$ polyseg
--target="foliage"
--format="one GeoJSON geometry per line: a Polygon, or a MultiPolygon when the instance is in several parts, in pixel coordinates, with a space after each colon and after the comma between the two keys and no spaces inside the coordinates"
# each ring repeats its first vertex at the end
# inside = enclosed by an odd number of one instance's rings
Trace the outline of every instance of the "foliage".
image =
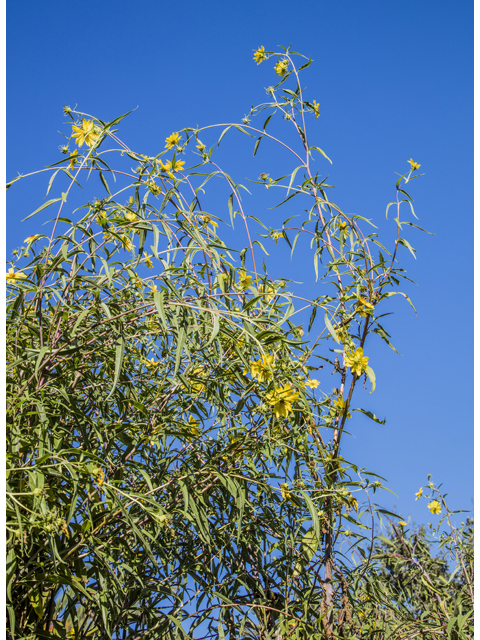
{"type": "Polygon", "coordinates": [[[326,196],[330,187],[313,167],[314,158],[328,160],[324,151],[310,142],[307,119],[319,115],[319,103],[305,99],[298,75],[311,61],[295,67],[296,52],[272,53],[260,49],[254,56],[258,63],[274,57],[279,83],[267,90],[269,101],[254,108],[242,121],[224,128],[217,143],[232,129],[255,139],[254,156],[263,139],[289,151],[297,166],[274,180],[265,173],[251,183],[259,189],[283,189],[281,205],[302,200],[306,218],[293,229],[290,215],[277,230],[246,213],[239,185],[215,162],[215,147],[204,144],[214,127],[187,128],[167,136],[164,150],[154,157],[133,151],[116,135],[121,116],[110,123],[66,107],[71,126],[63,160],[51,166],[47,194],[61,181],[67,186],[30,215],[57,206],[50,235],[31,235],[8,269],[7,334],[7,625],[9,638],[279,638],[370,637],[352,607],[364,586],[385,582],[392,593],[405,588],[392,579],[393,564],[386,564],[375,574],[373,557],[356,567],[345,552],[345,544],[362,554],[376,509],[369,498],[382,482],[341,457],[341,438],[355,410],[381,423],[372,412],[352,406],[354,390],[362,380],[375,388],[375,375],[365,351],[367,341],[374,333],[393,349],[382,319],[384,302],[399,292],[404,270],[396,263],[400,246],[415,252],[400,231],[412,221],[399,219],[402,203],[415,215],[405,185],[417,176],[413,166],[396,181],[396,236],[389,251],[367,227],[373,223],[357,215],[347,215],[326,196]],[[298,296],[285,274],[269,273],[258,252],[275,251],[278,241],[310,251],[321,294],[310,302],[298,296]],[[273,116],[298,136],[293,144],[266,131],[273,116]],[[205,205],[212,179],[216,193],[226,186],[225,203],[212,214],[205,205]],[[246,247],[230,246],[219,232],[229,222],[246,247]],[[93,190],[88,178],[98,179],[105,197],[84,196],[93,190]],[[309,313],[308,332],[292,321],[309,313]],[[265,111],[268,117],[257,128],[250,123],[265,111]],[[75,210],[70,203],[81,197],[83,203],[75,210]]]}
{"type": "Polygon", "coordinates": [[[430,480],[429,486],[447,512],[435,527],[430,523],[427,530],[425,526],[409,528],[405,521],[389,522],[388,535],[378,535],[373,550],[371,566],[355,584],[356,610],[362,631],[373,633],[380,638],[409,638],[419,635],[427,639],[447,636],[451,638],[473,638],[473,520],[469,518],[456,529],[452,524],[451,514],[444,497],[430,480]],[[445,530],[442,526],[444,520],[447,525],[445,530]],[[434,549],[438,550],[437,556],[432,553],[434,549]]]}

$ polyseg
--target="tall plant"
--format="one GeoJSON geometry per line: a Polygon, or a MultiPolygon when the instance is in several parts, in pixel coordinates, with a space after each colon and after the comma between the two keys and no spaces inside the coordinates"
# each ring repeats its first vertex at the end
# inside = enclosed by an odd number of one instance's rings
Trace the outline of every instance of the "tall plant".
{"type": "Polygon", "coordinates": [[[214,127],[187,128],[166,137],[165,148],[154,157],[134,151],[116,134],[122,116],[109,123],[67,107],[69,143],[62,148],[65,158],[51,166],[47,194],[63,179],[62,194],[43,203],[32,215],[57,208],[50,235],[31,235],[8,269],[7,342],[7,477],[8,553],[7,622],[9,638],[146,638],[201,637],[260,638],[361,636],[362,621],[353,607],[359,572],[339,546],[348,544],[364,555],[363,575],[370,565],[373,506],[368,495],[381,481],[342,458],[341,447],[347,422],[357,410],[380,423],[373,413],[353,405],[354,390],[368,379],[373,392],[376,377],[369,363],[368,342],[373,332],[393,348],[381,319],[384,300],[397,294],[405,271],[397,264],[400,246],[414,251],[402,234],[415,212],[405,186],[418,175],[415,161],[396,183],[395,236],[387,249],[364,217],[344,214],[328,197],[328,187],[314,164],[329,161],[324,151],[312,143],[311,126],[319,115],[319,103],[304,94],[299,74],[312,62],[285,48],[279,54],[258,48],[254,61],[273,60],[278,83],[268,89],[268,101],[252,109],[242,122],[224,126],[218,145],[230,129],[254,138],[254,156],[263,140],[289,151],[296,167],[275,179],[264,173],[254,182],[266,189],[281,189],[281,206],[301,198],[306,219],[293,230],[288,219],[276,229],[249,214],[248,199],[241,199],[241,186],[215,160],[214,127]],[[266,242],[272,253],[279,242],[310,247],[313,267],[323,292],[313,300],[300,299],[286,273],[270,273],[263,262],[266,242]],[[206,210],[206,191],[220,180],[228,190],[224,206],[206,210]],[[220,230],[227,224],[241,226],[247,245],[230,247],[220,230]],[[297,137],[293,144],[272,133],[271,119],[283,119],[297,137]],[[310,314],[307,332],[294,323],[295,313],[310,314]],[[70,203],[81,197],[83,203],[73,211],[70,203]],[[101,186],[104,198],[93,197],[101,186]],[[406,220],[399,218],[406,204],[406,220]]]}

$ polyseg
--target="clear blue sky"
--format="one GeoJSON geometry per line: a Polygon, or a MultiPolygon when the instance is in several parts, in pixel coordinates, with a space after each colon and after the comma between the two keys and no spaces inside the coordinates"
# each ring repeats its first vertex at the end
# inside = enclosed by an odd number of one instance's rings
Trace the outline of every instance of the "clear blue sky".
{"type": "MultiPolygon", "coordinates": [[[[377,392],[362,399],[362,405],[388,421],[382,428],[360,416],[352,427],[357,438],[346,441],[343,456],[386,477],[399,498],[385,494],[383,502],[420,523],[436,519],[427,512],[425,502],[414,502],[413,496],[431,472],[434,481],[443,482],[453,508],[472,509],[473,488],[473,3],[469,1],[327,0],[262,2],[188,1],[177,3],[147,0],[139,3],[106,0],[82,2],[11,0],[7,3],[7,180],[62,159],[60,151],[64,103],[107,120],[138,106],[138,110],[121,123],[121,137],[137,150],[153,155],[163,149],[165,136],[186,126],[236,121],[265,98],[264,88],[276,82],[271,63],[255,66],[252,51],[262,44],[268,50],[283,44],[314,58],[307,77],[308,92],[320,103],[320,118],[316,121],[315,138],[334,163],[320,166],[336,189],[331,198],[346,212],[361,213],[379,226],[379,234],[393,234],[393,223],[385,223],[385,205],[395,197],[395,172],[407,171],[409,157],[420,163],[426,175],[411,186],[419,221],[434,237],[412,230],[406,235],[418,252],[416,262],[405,249],[402,261],[418,285],[405,287],[418,310],[418,319],[407,304],[396,303],[386,325],[401,356],[397,356],[382,343],[372,343],[368,356],[377,376],[377,392]]],[[[7,198],[7,256],[50,217],[45,212],[23,224],[19,220],[39,206],[45,193],[46,181],[14,184],[7,198]]],[[[241,181],[265,171],[275,175],[276,168],[235,149],[234,140],[222,156],[224,164],[241,181]]],[[[261,204],[246,200],[248,211],[276,227],[275,215],[261,204]]],[[[306,267],[298,257],[291,266],[297,280],[301,280],[306,267]]]]}

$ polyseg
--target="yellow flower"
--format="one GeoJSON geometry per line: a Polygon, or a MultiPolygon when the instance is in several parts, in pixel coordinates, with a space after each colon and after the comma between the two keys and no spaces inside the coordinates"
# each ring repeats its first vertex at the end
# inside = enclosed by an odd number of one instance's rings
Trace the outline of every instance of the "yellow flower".
{"type": "Polygon", "coordinates": [[[266,57],[264,46],[260,46],[254,53],[254,61],[256,61],[258,65],[267,58],[266,57]]]}
{"type": "Polygon", "coordinates": [[[413,170],[413,171],[419,168],[420,168],[421,165],[413,161],[413,159],[411,159],[406,162],[409,162],[411,165],[411,170],[413,170]]]}
{"type": "Polygon", "coordinates": [[[27,237],[24,241],[24,242],[29,244],[36,240],[36,239],[40,237],[38,234],[27,237]]]}
{"type": "MultiPolygon", "coordinates": [[[[150,191],[154,196],[158,196],[162,192],[160,186],[153,180],[149,180],[151,181],[148,181],[147,185],[150,191]]],[[[173,174],[169,173],[169,176],[170,174],[173,178],[173,174]]]]}
{"type": "Polygon", "coordinates": [[[102,225],[106,224],[107,222],[107,216],[106,212],[102,210],[102,211],[99,212],[97,216],[97,224],[102,225]]]}
{"type": "Polygon", "coordinates": [[[437,515],[441,514],[441,503],[437,500],[432,500],[428,505],[429,510],[432,514],[437,515]]]}
{"type": "Polygon", "coordinates": [[[407,522],[403,521],[399,521],[398,524],[401,526],[407,526],[407,522]]]}
{"type": "Polygon", "coordinates": [[[350,334],[349,335],[347,326],[341,325],[336,325],[335,328],[336,333],[341,342],[348,345],[351,341],[350,334]]]}
{"type": "Polygon", "coordinates": [[[77,161],[78,150],[76,149],[74,149],[71,154],[70,158],[69,159],[69,169],[73,169],[77,161]]]}
{"type": "Polygon", "coordinates": [[[104,481],[105,474],[101,468],[98,473],[98,486],[100,487],[103,485],[104,481]]]}
{"type": "Polygon", "coordinates": [[[13,268],[10,268],[6,274],[6,278],[7,284],[13,284],[18,280],[26,278],[26,276],[23,272],[19,271],[15,272],[13,268]]]}
{"type": "Polygon", "coordinates": [[[264,294],[264,297],[267,302],[269,302],[275,298],[276,292],[274,285],[268,283],[264,285],[259,287],[259,293],[264,294]]]}
{"type": "Polygon", "coordinates": [[[359,507],[357,499],[355,497],[351,497],[350,501],[350,505],[354,508],[357,513],[359,508],[359,507]]]}
{"type": "MultiPolygon", "coordinates": [[[[342,397],[338,396],[333,406],[335,407],[337,413],[343,416],[343,414],[345,410],[346,405],[346,401],[344,401],[342,397]]],[[[350,411],[347,411],[347,419],[351,418],[351,414],[350,411]]]]}
{"type": "Polygon", "coordinates": [[[151,259],[152,256],[147,254],[146,253],[143,260],[148,268],[153,268],[153,263],[151,259]]]}
{"type": "Polygon", "coordinates": [[[288,484],[286,483],[281,483],[280,486],[280,490],[282,498],[285,501],[290,500],[291,502],[291,494],[289,490],[288,492],[288,484]]]}
{"type": "Polygon", "coordinates": [[[210,224],[214,227],[218,227],[218,223],[211,219],[211,217],[207,215],[197,215],[198,219],[200,223],[205,225],[210,224]]]}
{"type": "Polygon", "coordinates": [[[344,221],[339,221],[341,222],[338,222],[337,226],[340,231],[346,231],[347,226],[348,228],[348,223],[344,221]]]}
{"type": "Polygon", "coordinates": [[[146,323],[148,330],[153,331],[158,331],[160,330],[160,326],[159,325],[155,320],[156,319],[152,319],[146,323]]]}
{"type": "Polygon", "coordinates": [[[367,315],[371,315],[367,312],[374,309],[374,305],[369,302],[362,297],[358,295],[357,296],[358,302],[358,306],[357,306],[355,311],[362,317],[367,317],[367,315]]]}
{"type": "Polygon", "coordinates": [[[283,238],[285,237],[283,232],[273,232],[272,235],[272,239],[275,239],[276,241],[277,244],[279,239],[279,238],[283,238]]]}
{"type": "Polygon", "coordinates": [[[171,177],[173,178],[172,165],[171,161],[167,161],[165,164],[161,159],[160,162],[161,170],[165,172],[171,177]]]}
{"type": "Polygon", "coordinates": [[[204,144],[199,140],[198,139],[199,144],[197,145],[196,146],[197,150],[198,148],[200,152],[204,152],[206,145],[204,144]]]}
{"type": "Polygon", "coordinates": [[[316,118],[318,118],[320,114],[319,113],[319,105],[314,99],[313,104],[313,108],[316,118]]]}
{"type": "Polygon", "coordinates": [[[150,289],[152,294],[158,291],[158,289],[156,285],[152,280],[149,284],[150,289]]]}
{"type": "Polygon", "coordinates": [[[130,251],[134,250],[133,249],[133,244],[131,240],[127,235],[121,233],[120,238],[123,246],[125,250],[130,251]]]}
{"type": "MultiPolygon", "coordinates": [[[[190,378],[190,383],[192,388],[196,393],[200,393],[205,387],[205,385],[200,382],[197,381],[193,382],[190,378]]],[[[202,374],[205,370],[201,367],[196,367],[192,372],[192,377],[196,378],[197,380],[202,378],[202,374]]]]}
{"type": "Polygon", "coordinates": [[[76,144],[80,147],[85,143],[89,147],[93,145],[100,137],[100,132],[98,128],[94,125],[93,120],[87,120],[83,119],[81,127],[72,124],[72,136],[75,140],[76,144]]]}
{"type": "Polygon", "coordinates": [[[150,360],[146,359],[145,362],[146,367],[149,369],[153,369],[157,367],[159,363],[152,358],[150,360]]]}
{"type": "Polygon", "coordinates": [[[242,291],[246,290],[251,284],[252,280],[252,277],[248,275],[244,269],[240,269],[238,273],[238,278],[239,284],[238,282],[237,288],[242,291]]]}
{"type": "Polygon", "coordinates": [[[143,281],[137,276],[135,276],[135,277],[131,279],[132,284],[135,288],[142,289],[143,289],[144,285],[143,281]]]}
{"type": "Polygon", "coordinates": [[[180,134],[175,132],[170,135],[170,136],[166,138],[165,142],[166,142],[165,146],[168,150],[169,149],[173,148],[179,142],[181,138],[180,134]]]}
{"type": "Polygon", "coordinates": [[[183,170],[183,166],[185,163],[185,161],[178,160],[177,159],[173,165],[171,161],[168,161],[164,164],[161,160],[160,163],[162,171],[165,171],[169,176],[173,178],[173,173],[176,172],[183,170]]]}
{"type": "Polygon", "coordinates": [[[314,379],[308,379],[304,384],[312,389],[316,389],[320,384],[320,383],[318,380],[314,379]]]}
{"type": "Polygon", "coordinates": [[[275,387],[273,391],[265,395],[268,404],[272,405],[275,416],[278,418],[282,416],[287,417],[292,411],[292,404],[298,399],[299,393],[295,391],[289,382],[283,387],[275,387]]]}
{"type": "Polygon", "coordinates": [[[125,219],[130,222],[134,222],[138,220],[138,216],[135,214],[131,212],[129,212],[125,214],[125,219]]]}
{"type": "Polygon", "coordinates": [[[358,347],[355,352],[351,351],[345,355],[345,365],[351,369],[353,373],[359,376],[367,369],[368,363],[369,358],[363,356],[363,348],[358,347]]]}
{"type": "Polygon", "coordinates": [[[187,429],[190,433],[192,437],[198,437],[200,434],[199,426],[199,422],[191,415],[190,414],[188,422],[187,429]]]}
{"type": "Polygon", "coordinates": [[[285,75],[288,69],[288,65],[289,63],[287,59],[283,59],[283,60],[278,61],[275,67],[275,70],[276,74],[282,77],[285,75]]]}
{"type": "Polygon", "coordinates": [[[252,377],[258,377],[258,380],[260,383],[268,381],[272,378],[272,370],[275,366],[274,360],[276,356],[272,355],[268,355],[264,354],[258,361],[251,361],[251,373],[252,377]]]}
{"type": "Polygon", "coordinates": [[[423,488],[420,488],[418,492],[415,495],[415,500],[418,500],[423,494],[423,488]]]}

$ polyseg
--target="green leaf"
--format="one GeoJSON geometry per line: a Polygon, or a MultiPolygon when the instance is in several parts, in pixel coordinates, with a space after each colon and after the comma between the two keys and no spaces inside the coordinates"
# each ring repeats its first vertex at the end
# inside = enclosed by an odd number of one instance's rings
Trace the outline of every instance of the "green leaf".
{"type": "Polygon", "coordinates": [[[164,304],[163,300],[164,300],[164,291],[158,291],[154,293],[154,302],[157,309],[158,314],[165,329],[168,329],[168,327],[165,315],[164,304]]]}
{"type": "Polygon", "coordinates": [[[100,169],[99,172],[100,179],[102,183],[109,195],[111,195],[111,193],[107,182],[102,171],[100,169]]]}
{"type": "Polygon", "coordinates": [[[225,134],[228,132],[231,127],[232,126],[229,126],[224,129],[219,138],[217,144],[218,147],[220,143],[225,134]]]}
{"type": "Polygon", "coordinates": [[[116,118],[107,124],[106,124],[104,128],[107,129],[117,124],[125,117],[136,110],[136,108],[135,108],[116,118]]]}
{"type": "Polygon", "coordinates": [[[107,398],[111,397],[115,390],[117,385],[122,368],[125,346],[125,339],[121,335],[117,341],[115,356],[115,366],[114,379],[113,386],[107,398]]]}
{"type": "Polygon", "coordinates": [[[30,218],[39,212],[52,205],[53,204],[62,200],[62,198],[56,198],[50,200],[43,204],[37,209],[32,213],[22,220],[23,221],[24,221],[30,218]]]}
{"type": "Polygon", "coordinates": [[[220,327],[219,318],[219,314],[212,311],[213,317],[213,326],[211,335],[208,342],[206,346],[209,346],[214,340],[218,334],[219,332],[220,327]]]}
{"type": "Polygon", "coordinates": [[[376,381],[375,374],[373,370],[370,366],[367,366],[365,371],[372,385],[372,389],[370,393],[373,393],[375,389],[376,385],[376,381]]]}
{"type": "Polygon", "coordinates": [[[333,164],[331,160],[321,148],[315,146],[311,146],[310,148],[309,146],[309,150],[314,149],[318,151],[332,164],[333,164]]]}
{"type": "Polygon", "coordinates": [[[313,526],[313,530],[318,544],[320,543],[321,537],[321,530],[319,521],[317,511],[313,502],[306,492],[302,491],[301,490],[301,494],[306,503],[312,519],[313,526]]]}
{"type": "Polygon", "coordinates": [[[401,355],[391,343],[389,339],[389,335],[383,327],[377,322],[377,326],[373,329],[373,332],[376,333],[387,343],[390,348],[400,355],[401,355]]]}
{"type": "Polygon", "coordinates": [[[82,321],[89,312],[89,308],[86,308],[81,311],[72,329],[71,334],[73,338],[76,334],[78,328],[82,321]]]}
{"type": "Polygon", "coordinates": [[[294,180],[295,176],[299,169],[300,169],[305,165],[300,165],[295,168],[291,175],[289,183],[287,190],[287,196],[288,196],[294,180]]]}
{"type": "Polygon", "coordinates": [[[176,375],[179,369],[183,350],[185,343],[186,337],[186,333],[184,327],[182,326],[179,331],[176,349],[175,364],[174,375],[176,375]]]}
{"type": "Polygon", "coordinates": [[[18,176],[12,180],[10,182],[6,183],[6,190],[7,190],[17,181],[24,177],[25,176],[20,175],[18,176]]]}
{"type": "Polygon", "coordinates": [[[52,175],[49,181],[47,190],[45,198],[49,193],[50,191],[54,180],[56,176],[61,169],[57,169],[52,175]]]}
{"type": "Polygon", "coordinates": [[[386,419],[381,420],[376,417],[376,415],[369,411],[359,408],[357,408],[353,411],[358,411],[362,413],[368,417],[375,422],[383,425],[386,423],[386,419]]]}
{"type": "Polygon", "coordinates": [[[228,199],[228,208],[231,222],[232,226],[232,230],[234,228],[233,209],[233,195],[235,194],[231,193],[228,199]]]}
{"type": "Polygon", "coordinates": [[[301,549],[304,556],[307,560],[309,563],[316,552],[319,546],[319,539],[315,533],[314,529],[312,528],[307,531],[302,540],[301,545],[301,549]]]}
{"type": "Polygon", "coordinates": [[[254,137],[253,135],[249,133],[242,127],[240,125],[234,124],[233,126],[238,130],[243,133],[250,137],[254,137]]]}
{"type": "MultiPolygon", "coordinates": [[[[225,635],[223,626],[221,618],[221,614],[219,614],[218,621],[218,634],[219,640],[225,640],[225,635]]],[[[223,600],[223,594],[219,594],[217,591],[217,595],[223,600]]]]}
{"type": "Polygon", "coordinates": [[[308,62],[304,63],[303,65],[299,67],[298,72],[299,72],[304,69],[309,67],[311,63],[311,59],[309,56],[308,62]]]}
{"type": "Polygon", "coordinates": [[[401,225],[405,224],[411,226],[420,230],[430,235],[435,235],[435,234],[430,232],[423,228],[409,221],[402,221],[401,225]]]}
{"type": "Polygon", "coordinates": [[[274,114],[270,114],[266,119],[264,124],[263,127],[263,131],[265,131],[268,124],[273,115],[274,114]]]}
{"type": "Polygon", "coordinates": [[[410,245],[410,244],[407,240],[403,238],[399,238],[398,240],[398,244],[402,245],[408,248],[411,253],[416,260],[415,252],[417,251],[410,245]]]}
{"type": "Polygon", "coordinates": [[[38,377],[38,371],[43,360],[44,355],[49,351],[50,347],[49,346],[45,346],[40,349],[40,351],[36,361],[34,374],[37,379],[38,377]]]}
{"type": "Polygon", "coordinates": [[[332,336],[334,340],[338,343],[340,342],[338,337],[328,317],[328,311],[326,311],[325,314],[325,324],[329,332],[332,336]]]}

